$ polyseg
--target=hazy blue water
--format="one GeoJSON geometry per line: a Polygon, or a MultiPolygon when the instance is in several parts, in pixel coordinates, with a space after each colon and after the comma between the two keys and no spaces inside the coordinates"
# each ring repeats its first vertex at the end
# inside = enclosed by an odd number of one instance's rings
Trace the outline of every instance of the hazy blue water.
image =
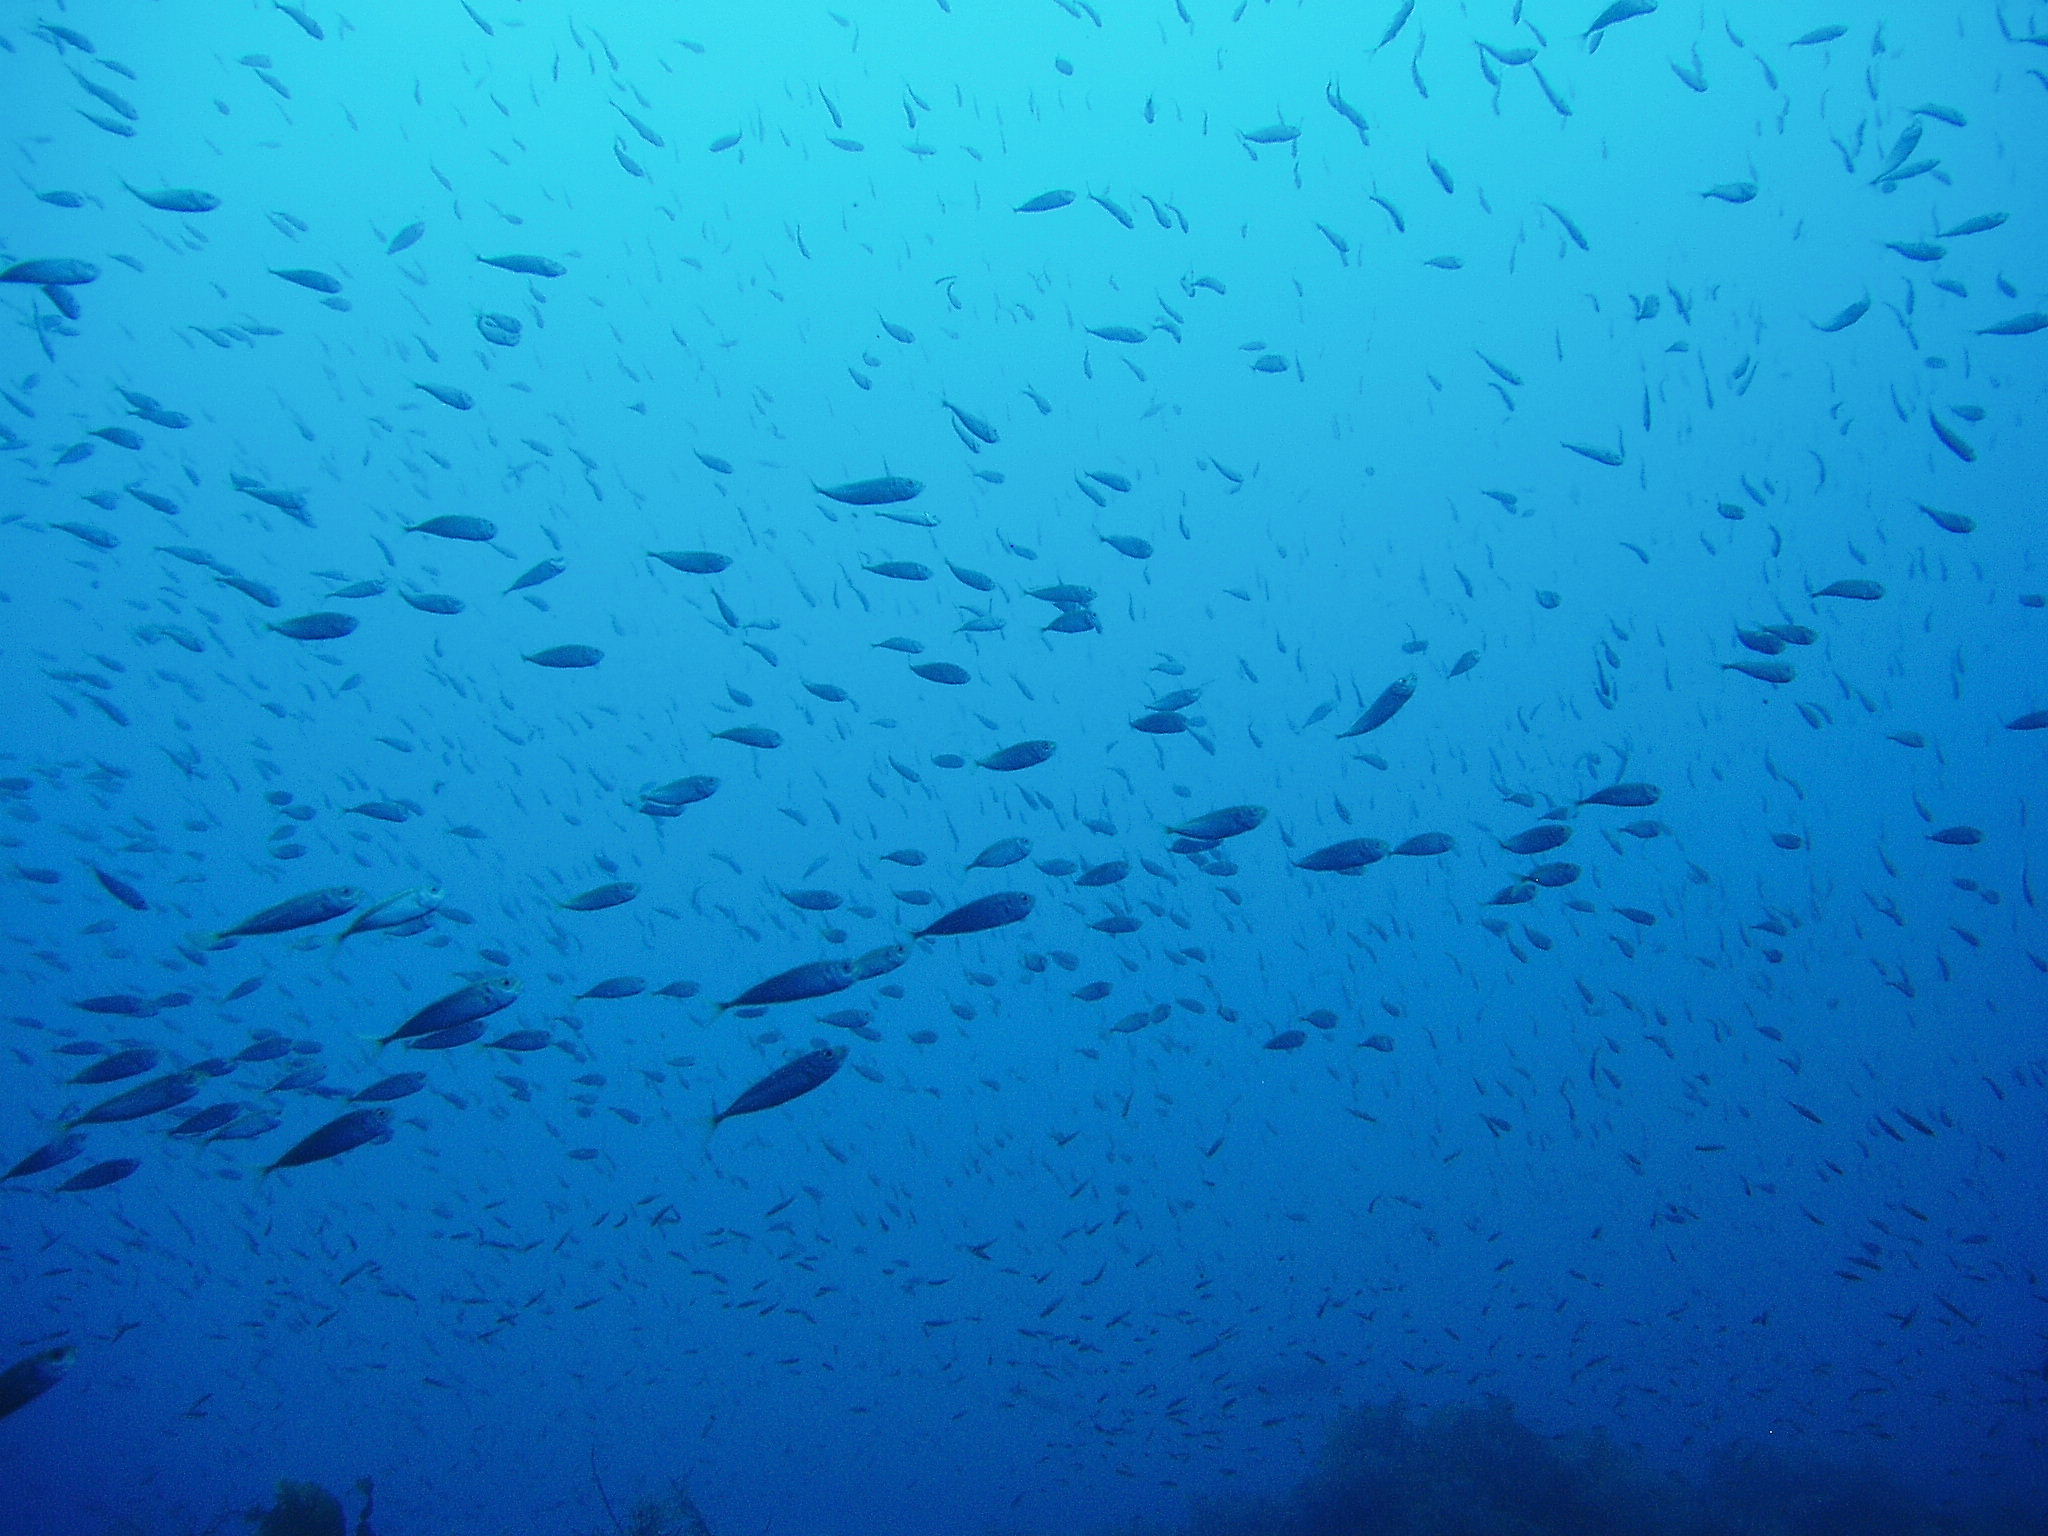
{"type": "Polygon", "coordinates": [[[312,9],[322,41],[274,8],[85,5],[17,15],[0,34],[11,174],[0,253],[95,263],[69,324],[29,285],[5,284],[5,814],[6,1162],[115,1089],[67,1087],[70,1038],[158,1046],[168,1069],[241,1049],[258,1028],[317,1043],[336,1088],[424,1069],[388,1144],[258,1179],[290,1143],[346,1108],[246,1065],[192,1102],[271,1102],[284,1124],[253,1143],[181,1144],[166,1117],[92,1129],[78,1161],[0,1189],[8,1359],[71,1343],[69,1376],[0,1427],[10,1531],[201,1530],[290,1477],[377,1480],[381,1532],[599,1528],[592,1450],[617,1503],[684,1476],[719,1533],[1081,1529],[1295,1478],[1344,1402],[1511,1397],[1546,1431],[1601,1428],[1680,1468],[1732,1438],[1894,1467],[1943,1498],[2042,1491],[2043,956],[2030,802],[2048,737],[2005,728],[2048,702],[2041,672],[2041,335],[1979,334],[2043,303],[2042,8],[1664,7],[1584,44],[1592,5],[1422,5],[1383,51],[1392,5],[1032,4],[590,9],[493,1],[312,9]],[[1022,925],[927,943],[892,977],[749,1020],[710,1005],[789,965],[892,943],[954,903],[1007,888],[1037,897],[1022,925]],[[438,883],[452,909],[420,936],[210,938],[270,902],[343,883],[379,898],[438,883]],[[547,1028],[561,1049],[419,1053],[367,1043],[466,979],[505,971],[525,992],[489,1029],[547,1028]],[[1531,863],[1494,842],[1618,779],[1659,785],[1655,807],[1571,812],[1578,885],[1487,907],[1531,863]],[[811,1098],[703,1136],[706,1116],[793,1053],[829,1039],[851,1065],[811,1098]],[[1457,848],[1344,877],[1290,867],[1326,843],[1434,831],[1457,848]],[[1167,824],[1238,802],[1271,810],[1215,867],[1168,852],[1167,824]],[[965,863],[1010,834],[1041,860],[1134,861],[1121,887],[965,863]],[[1810,625],[1782,687],[1740,675],[1736,626],[1810,625]],[[885,472],[923,481],[914,527],[811,491],[885,472]],[[1041,634],[1053,582],[1095,587],[1099,633],[1041,634]],[[673,821],[638,814],[637,790],[691,773],[723,784],[673,821]],[[1201,688],[1188,733],[1153,738],[1128,724],[1175,687],[1201,688]],[[1390,681],[1415,673],[1414,702],[1366,738],[1337,735],[1390,681]],[[264,625],[318,610],[361,619],[347,639],[295,644],[264,625]],[[972,761],[1028,737],[1059,743],[1051,762],[1009,777],[972,761]],[[2010,219],[1919,262],[1889,250],[1995,211],[2010,219]],[[192,546],[279,594],[269,611],[164,545],[192,546]],[[490,517],[490,546],[402,531],[443,512],[490,517]],[[147,1019],[82,1013],[82,998],[192,993],[147,1019]],[[102,1191],[53,1193],[69,1172],[124,1156],[141,1169],[102,1191]],[[217,194],[201,216],[151,210],[122,184],[217,194]],[[596,669],[547,671],[521,656],[569,642],[605,650],[596,669]],[[715,578],[669,571],[648,549],[729,553],[715,578]],[[588,914],[555,903],[617,878],[639,899],[588,914]],[[182,430],[136,420],[117,387],[191,416],[182,430]],[[873,1009],[875,1041],[815,1022],[839,1006],[873,1009]],[[1001,440],[974,453],[941,401],[985,419],[1001,440]],[[303,491],[310,527],[234,486],[303,491]],[[1876,182],[1911,126],[1925,173],[1876,182]],[[559,260],[553,280],[478,263],[510,252],[559,260]],[[1877,602],[1808,598],[1844,577],[1882,583],[1877,602]],[[524,595],[502,589],[554,553],[567,572],[524,595]],[[738,724],[782,732],[773,752],[711,738],[738,724]],[[483,342],[480,313],[520,319],[517,349],[483,342]],[[822,919],[782,900],[799,887],[848,898],[822,919]],[[346,808],[407,799],[421,814],[393,826],[346,808]],[[911,660],[963,664],[968,686],[923,682],[911,660]],[[270,270],[332,274],[343,308],[270,270]],[[95,863],[148,898],[130,912],[93,879],[95,863]],[[923,561],[929,583],[867,574],[880,560],[923,561]],[[1081,195],[1058,212],[1010,211],[1054,187],[1081,195]],[[620,974],[648,995],[575,1001],[620,974]]]}

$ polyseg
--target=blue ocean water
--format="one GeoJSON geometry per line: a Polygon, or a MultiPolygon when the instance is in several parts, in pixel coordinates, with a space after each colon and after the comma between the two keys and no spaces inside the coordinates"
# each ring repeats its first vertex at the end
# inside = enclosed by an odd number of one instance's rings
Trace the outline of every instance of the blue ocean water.
{"type": "Polygon", "coordinates": [[[1394,1],[888,0],[832,8],[499,0],[186,6],[85,1],[17,11],[0,29],[10,177],[0,235],[0,643],[5,645],[0,1180],[0,1530],[51,1536],[220,1532],[492,1533],[2007,1531],[2048,1529],[2044,975],[2042,434],[2048,7],[1394,1]]]}

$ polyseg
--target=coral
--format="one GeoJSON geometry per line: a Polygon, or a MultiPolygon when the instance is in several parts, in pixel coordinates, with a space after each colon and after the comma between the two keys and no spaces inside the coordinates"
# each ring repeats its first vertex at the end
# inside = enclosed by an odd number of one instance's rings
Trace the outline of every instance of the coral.
{"type": "Polygon", "coordinates": [[[347,1536],[346,1520],[340,1502],[319,1485],[284,1480],[279,1483],[275,1503],[261,1518],[255,1536],[347,1536]]]}
{"type": "Polygon", "coordinates": [[[683,1484],[673,1481],[667,1494],[641,1499],[622,1521],[617,1515],[600,1479],[596,1479],[593,1461],[593,1475],[599,1495],[611,1524],[611,1536],[712,1536],[709,1527],[683,1484]]]}
{"type": "Polygon", "coordinates": [[[1353,1409],[1336,1424],[1316,1468],[1290,1495],[1205,1508],[1183,1527],[1180,1536],[2048,1536],[2048,1521],[2034,1510],[2002,1519],[1986,1511],[1941,1512],[1881,1471],[1849,1470],[1747,1446],[1731,1449],[1697,1485],[1663,1473],[1602,1435],[1544,1436],[1522,1422],[1504,1398],[1444,1408],[1417,1417],[1398,1401],[1353,1409]]]}

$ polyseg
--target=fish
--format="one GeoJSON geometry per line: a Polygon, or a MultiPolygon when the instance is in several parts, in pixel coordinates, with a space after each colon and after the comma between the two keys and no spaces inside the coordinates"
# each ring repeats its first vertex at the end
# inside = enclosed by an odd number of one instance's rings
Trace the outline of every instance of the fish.
{"type": "Polygon", "coordinates": [[[361,911],[334,939],[337,945],[360,933],[395,930],[430,917],[445,903],[445,893],[440,886],[422,886],[398,893],[361,911]]]}
{"type": "Polygon", "coordinates": [[[1295,867],[1308,871],[1331,872],[1352,872],[1384,859],[1393,851],[1384,840],[1370,838],[1354,838],[1329,845],[1294,861],[1295,867]]]}
{"type": "Polygon", "coordinates": [[[680,572],[699,575],[714,575],[729,569],[733,562],[730,556],[710,551],[672,551],[649,551],[649,556],[680,572]]]}
{"type": "Polygon", "coordinates": [[[998,840],[981,850],[966,867],[970,870],[980,868],[1001,868],[1016,864],[1028,856],[1032,846],[1031,840],[1025,837],[1015,836],[998,840]]]}
{"type": "Polygon", "coordinates": [[[1658,9],[1657,0],[1614,0],[1595,17],[1582,34],[1582,38],[1591,39],[1610,27],[1625,21],[1652,14],[1658,9]]]}
{"type": "Polygon", "coordinates": [[[486,1018],[510,1006],[520,998],[521,986],[517,979],[510,976],[498,976],[470,983],[421,1007],[377,1043],[384,1045],[430,1035],[486,1018]]]}
{"type": "Polygon", "coordinates": [[[152,1047],[133,1047],[101,1058],[72,1076],[68,1081],[74,1085],[96,1085],[117,1081],[153,1070],[161,1061],[163,1053],[152,1047]]]}
{"type": "Polygon", "coordinates": [[[1071,190],[1055,189],[1034,196],[1015,206],[1014,211],[1021,213],[1034,213],[1052,211],[1068,206],[1076,200],[1076,194],[1071,190]]]}
{"type": "Polygon", "coordinates": [[[0,283],[28,284],[44,287],[65,287],[89,284],[97,280],[100,270],[93,263],[71,258],[39,258],[15,263],[0,270],[0,283]]]}
{"type": "Polygon", "coordinates": [[[1035,899],[1026,892],[1006,891],[978,898],[945,913],[913,934],[914,938],[967,935],[1017,923],[1029,916],[1035,905],[1035,899]]]}
{"type": "Polygon", "coordinates": [[[1592,805],[1614,807],[1639,808],[1657,804],[1662,795],[1660,789],[1652,784],[1637,782],[1625,782],[1606,786],[1579,800],[1577,804],[1581,806],[1592,805]]]}
{"type": "Polygon", "coordinates": [[[272,274],[294,285],[316,292],[329,295],[339,294],[343,286],[340,280],[322,270],[306,268],[270,269],[272,274]]]}
{"type": "Polygon", "coordinates": [[[721,782],[717,777],[708,775],[691,775],[640,792],[641,810],[656,807],[666,811],[680,812],[683,808],[709,798],[718,791],[721,782]]]}
{"type": "Polygon", "coordinates": [[[727,1119],[778,1107],[815,1090],[831,1079],[845,1062],[848,1054],[846,1047],[835,1045],[811,1051],[786,1063],[753,1084],[712,1117],[710,1128],[714,1130],[727,1119]]]}
{"type": "Polygon", "coordinates": [[[498,537],[498,529],[490,519],[471,514],[441,514],[407,526],[406,531],[429,534],[434,537],[456,541],[489,543],[498,537]]]}
{"type": "Polygon", "coordinates": [[[978,760],[978,766],[997,772],[1014,772],[1042,764],[1054,754],[1055,744],[1048,740],[1037,739],[1020,742],[1004,748],[978,760]]]}
{"type": "Polygon", "coordinates": [[[1735,670],[1760,681],[1775,685],[1783,685],[1792,682],[1796,675],[1796,670],[1791,664],[1778,660],[1763,659],[1722,663],[1722,670],[1735,670]]]}
{"type": "Polygon", "coordinates": [[[1825,333],[1836,333],[1847,329],[1865,316],[1871,308],[1871,301],[1867,296],[1849,304],[1826,321],[1810,322],[1814,328],[1825,333]]]}
{"type": "Polygon", "coordinates": [[[69,1345],[48,1348],[29,1355],[0,1372],[0,1418],[4,1418],[20,1410],[62,1381],[75,1359],[75,1350],[69,1345]]]}
{"type": "Polygon", "coordinates": [[[150,911],[150,904],[139,889],[129,882],[95,865],[90,865],[91,871],[102,889],[131,911],[150,911]]]}
{"type": "Polygon", "coordinates": [[[492,257],[478,256],[478,262],[516,274],[546,278],[556,278],[566,274],[568,268],[560,262],[544,256],[514,253],[492,257]]]}
{"type": "Polygon", "coordinates": [[[552,1042],[552,1037],[547,1031],[536,1029],[523,1029],[509,1032],[495,1040],[489,1042],[489,1048],[517,1054],[524,1054],[545,1050],[552,1042]]]}
{"type": "Polygon", "coordinates": [[[2013,337],[2036,334],[2048,328],[2048,312],[2032,311],[1977,329],[1975,335],[2013,337]]]}
{"type": "Polygon", "coordinates": [[[355,616],[328,611],[311,613],[267,625],[271,631],[296,641],[321,641],[345,638],[354,633],[360,624],[355,616]]]}
{"type": "Polygon", "coordinates": [[[278,1128],[282,1123],[282,1116],[267,1110],[249,1110],[240,1114],[226,1125],[212,1133],[207,1139],[213,1142],[254,1140],[278,1128]]]}
{"type": "Polygon", "coordinates": [[[145,1118],[175,1107],[197,1095],[208,1075],[191,1067],[158,1077],[103,1101],[68,1121],[67,1130],[89,1124],[110,1124],[145,1118]]]}
{"type": "Polygon", "coordinates": [[[2008,217],[2003,211],[1971,217],[1938,232],[1938,238],[1943,239],[1961,238],[1998,229],[2006,223],[2008,217]]]}
{"type": "Polygon", "coordinates": [[[1416,9],[1416,0],[1402,0],[1401,4],[1372,50],[1376,52],[1391,44],[1401,33],[1416,9]]]}
{"type": "Polygon", "coordinates": [[[525,654],[523,659],[532,664],[552,670],[576,670],[592,668],[600,664],[604,657],[603,651],[597,647],[580,644],[563,644],[525,654]]]}
{"type": "Polygon", "coordinates": [[[717,1006],[719,1013],[742,1008],[756,1008],[832,995],[850,988],[860,977],[851,963],[838,959],[825,959],[806,963],[766,978],[717,1006]]]}
{"type": "Polygon", "coordinates": [[[1394,846],[1391,851],[1395,856],[1412,857],[1431,857],[1443,855],[1454,850],[1456,841],[1448,834],[1440,832],[1425,832],[1411,837],[1394,846]]]}
{"type": "Polygon", "coordinates": [[[318,925],[354,911],[364,900],[364,892],[353,886],[334,886],[303,893],[262,909],[232,926],[219,931],[218,937],[223,939],[280,934],[318,925]]]}
{"type": "Polygon", "coordinates": [[[141,1168],[140,1160],[133,1158],[118,1158],[97,1163],[81,1170],[55,1187],[57,1192],[83,1192],[103,1188],[126,1179],[141,1168]]]}
{"type": "Polygon", "coordinates": [[[1504,851],[1521,856],[1535,855],[1553,850],[1570,840],[1573,831],[1570,827],[1557,822],[1547,822],[1499,841],[1499,845],[1504,851]]]}
{"type": "Polygon", "coordinates": [[[27,1154],[0,1176],[0,1182],[43,1172],[76,1158],[83,1150],[86,1144],[85,1136],[72,1130],[27,1154]]]}
{"type": "Polygon", "coordinates": [[[885,476],[843,483],[828,487],[813,485],[814,491],[830,500],[843,504],[857,506],[875,506],[899,504],[913,499],[922,493],[924,486],[918,480],[897,476],[885,476]]]}
{"type": "Polygon", "coordinates": [[[333,1158],[367,1145],[386,1143],[393,1138],[393,1112],[383,1106],[349,1111],[323,1125],[294,1144],[264,1170],[265,1175],[287,1168],[304,1166],[333,1158]]]}
{"type": "Polygon", "coordinates": [[[1254,805],[1235,805],[1210,812],[1166,829],[1171,835],[1201,842],[1216,842],[1241,835],[1255,829],[1263,823],[1268,813],[1265,807],[1254,805]]]}
{"type": "Polygon", "coordinates": [[[1414,674],[1410,674],[1388,685],[1354,722],[1349,728],[1339,734],[1339,739],[1346,739],[1375,731],[1391,721],[1414,696],[1418,679],[1414,674]]]}
{"type": "Polygon", "coordinates": [[[125,182],[121,184],[133,195],[148,206],[157,210],[190,214],[199,214],[217,210],[221,205],[221,199],[216,195],[202,190],[190,188],[169,188],[146,191],[125,182]]]}
{"type": "Polygon", "coordinates": [[[560,900],[555,904],[563,910],[585,912],[605,910],[631,902],[639,895],[640,888],[637,883],[629,881],[617,881],[604,884],[560,900]]]}

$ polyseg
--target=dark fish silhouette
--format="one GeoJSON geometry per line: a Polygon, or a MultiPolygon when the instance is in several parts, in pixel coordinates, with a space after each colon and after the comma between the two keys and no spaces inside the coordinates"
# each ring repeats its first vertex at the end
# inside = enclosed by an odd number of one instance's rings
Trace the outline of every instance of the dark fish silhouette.
{"type": "Polygon", "coordinates": [[[812,1051],[785,1064],[750,1086],[725,1108],[715,1113],[712,1122],[713,1130],[726,1119],[741,1115],[755,1113],[782,1105],[813,1091],[835,1075],[846,1059],[846,1047],[832,1046],[812,1051]]]}

